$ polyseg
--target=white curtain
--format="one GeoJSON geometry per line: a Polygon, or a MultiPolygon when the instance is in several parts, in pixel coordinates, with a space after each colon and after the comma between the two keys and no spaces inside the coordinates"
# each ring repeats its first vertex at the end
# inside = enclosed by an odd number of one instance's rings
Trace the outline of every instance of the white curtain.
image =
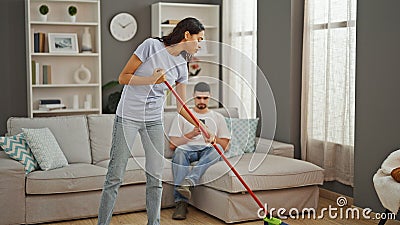
{"type": "Polygon", "coordinates": [[[244,0],[223,0],[223,40],[222,53],[223,75],[223,104],[232,107],[238,107],[240,117],[245,118],[254,118],[256,115],[256,71],[257,67],[256,63],[257,47],[256,49],[257,39],[257,0],[246,0],[244,5],[244,0]]]}
{"type": "Polygon", "coordinates": [[[356,21],[356,0],[305,0],[305,14],[304,27],[303,50],[302,95],[302,113],[301,136],[302,158],[325,168],[325,180],[330,181],[336,180],[344,184],[353,186],[354,164],[354,132],[355,110],[355,71],[356,21]]]}

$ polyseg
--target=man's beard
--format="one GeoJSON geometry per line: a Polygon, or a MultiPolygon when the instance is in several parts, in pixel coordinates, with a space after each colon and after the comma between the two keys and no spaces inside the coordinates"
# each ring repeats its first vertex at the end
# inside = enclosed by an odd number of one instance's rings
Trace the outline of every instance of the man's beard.
{"type": "Polygon", "coordinates": [[[207,109],[207,105],[205,104],[199,103],[201,104],[197,104],[196,107],[197,108],[201,110],[205,109],[206,107],[207,109]]]}

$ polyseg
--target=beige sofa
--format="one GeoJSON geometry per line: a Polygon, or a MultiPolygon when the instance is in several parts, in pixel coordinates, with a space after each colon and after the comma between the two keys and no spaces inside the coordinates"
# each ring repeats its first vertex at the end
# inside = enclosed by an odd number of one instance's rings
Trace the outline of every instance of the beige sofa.
{"type": "MultiPolygon", "coordinates": [[[[114,115],[80,115],[43,118],[9,118],[7,125],[8,135],[14,135],[21,132],[21,128],[33,128],[48,127],[56,138],[69,163],[67,167],[46,171],[35,171],[25,176],[22,164],[9,158],[4,152],[0,151],[0,212],[0,224],[30,224],[46,222],[91,217],[97,216],[100,197],[108,165],[114,115]]],[[[268,207],[283,208],[289,209],[294,207],[300,210],[306,207],[317,207],[319,191],[317,186],[323,183],[323,170],[313,164],[293,159],[293,145],[263,139],[259,139],[256,153],[247,153],[241,157],[236,157],[230,159],[240,173],[262,202],[268,202],[268,207]],[[253,171],[249,171],[249,162],[252,169],[260,162],[262,163],[253,171]],[[271,154],[265,155],[269,148],[271,154]]],[[[240,221],[257,219],[257,206],[247,193],[235,176],[228,169],[225,163],[221,161],[209,168],[201,180],[205,184],[194,189],[191,204],[196,207],[228,223],[240,221]]],[[[135,143],[134,151],[135,158],[129,159],[124,181],[120,189],[114,212],[119,213],[131,212],[145,209],[145,175],[141,167],[144,161],[144,154],[139,137],[135,143]]],[[[163,177],[164,183],[162,207],[170,207],[174,205],[171,167],[170,159],[166,159],[166,164],[163,177]]],[[[175,113],[171,112],[165,112],[165,129],[168,130],[175,113]]],[[[237,110],[229,109],[230,116],[237,117],[237,110]]],[[[166,148],[166,156],[171,156],[171,152],[166,148]]],[[[218,110],[227,115],[226,110],[218,110]]]]}

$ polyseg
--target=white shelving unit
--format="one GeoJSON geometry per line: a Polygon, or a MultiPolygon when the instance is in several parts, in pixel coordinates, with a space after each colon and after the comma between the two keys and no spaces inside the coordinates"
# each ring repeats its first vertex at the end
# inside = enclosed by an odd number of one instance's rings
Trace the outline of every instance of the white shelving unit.
{"type": "MultiPolygon", "coordinates": [[[[197,76],[189,76],[189,81],[187,85],[187,99],[191,98],[192,96],[194,86],[197,82],[204,81],[211,85],[212,99],[210,102],[210,107],[218,107],[219,103],[219,86],[220,68],[219,70],[220,54],[219,42],[220,40],[220,27],[219,23],[220,13],[220,9],[219,5],[203,4],[171,3],[159,2],[152,4],[152,18],[151,35],[159,37],[169,34],[176,25],[174,24],[164,24],[162,23],[168,20],[181,20],[187,17],[193,17],[198,19],[205,27],[205,41],[201,43],[202,50],[197,53],[194,57],[197,58],[197,62],[192,62],[199,64],[201,71],[197,76]]],[[[175,108],[176,101],[173,96],[168,95],[166,100],[165,107],[167,109],[175,108]]],[[[193,104],[193,101],[189,101],[189,105],[193,104]]]]}
{"type": "Polygon", "coordinates": [[[100,0],[25,0],[26,31],[27,72],[28,114],[30,117],[41,116],[48,116],[101,113],[102,106],[101,81],[101,59],[100,0]],[[77,37],[79,53],[49,53],[48,37],[48,33],[76,33],[77,37]],[[32,83],[32,61],[39,63],[40,68],[39,73],[43,74],[43,65],[51,65],[51,84],[32,83]],[[60,99],[62,104],[66,105],[66,109],[47,111],[39,111],[39,100],[43,99],[60,99]],[[88,83],[83,84],[77,83],[74,79],[74,72],[83,64],[90,71],[91,77],[88,83]],[[89,32],[91,36],[92,49],[92,53],[82,53],[82,37],[85,27],[89,27],[89,32]],[[45,33],[45,52],[34,52],[34,33],[45,33]],[[39,6],[45,3],[49,8],[47,21],[41,21],[39,10],[39,6]],[[77,7],[76,22],[71,22],[67,13],[69,5],[73,5],[77,7]],[[84,107],[84,102],[86,99],[86,95],[92,95],[92,100],[91,107],[84,107]],[[73,108],[73,101],[74,95],[78,95],[79,103],[79,108],[73,108]]]}

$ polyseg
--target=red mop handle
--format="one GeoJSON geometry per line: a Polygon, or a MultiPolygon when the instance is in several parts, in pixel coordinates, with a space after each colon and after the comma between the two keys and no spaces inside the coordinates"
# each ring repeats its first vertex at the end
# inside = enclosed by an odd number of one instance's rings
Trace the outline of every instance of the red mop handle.
{"type": "MultiPolygon", "coordinates": [[[[266,209],[258,198],[246,183],[237,171],[233,166],[228,160],[220,149],[215,142],[212,142],[212,145],[223,159],[228,166],[236,176],[252,197],[256,202],[260,208],[264,210],[265,214],[269,214],[268,213],[266,209]]],[[[208,139],[210,137],[208,133],[199,121],[188,108],[184,102],[180,97],[178,94],[169,83],[168,81],[164,81],[164,82],[176,98],[182,105],[185,110],[187,111],[190,116],[195,122],[196,124],[208,139]]]]}

